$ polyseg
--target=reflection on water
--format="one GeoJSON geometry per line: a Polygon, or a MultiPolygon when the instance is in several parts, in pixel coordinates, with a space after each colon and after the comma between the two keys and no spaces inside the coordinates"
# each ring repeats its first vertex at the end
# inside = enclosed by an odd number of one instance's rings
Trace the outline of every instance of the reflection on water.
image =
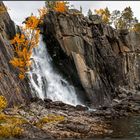
{"type": "Polygon", "coordinates": [[[131,117],[128,117],[119,119],[115,119],[111,121],[107,122],[107,124],[110,124],[110,128],[109,128],[112,132],[112,133],[104,135],[104,134],[99,136],[95,138],[96,137],[89,139],[85,139],[88,140],[140,140],[140,116],[135,116],[131,117]]]}
{"type": "Polygon", "coordinates": [[[111,123],[111,128],[113,131],[110,137],[112,138],[116,138],[120,139],[125,138],[126,140],[129,139],[133,139],[135,138],[136,140],[140,140],[140,116],[136,116],[134,117],[129,117],[116,120],[112,120],[111,123]]]}

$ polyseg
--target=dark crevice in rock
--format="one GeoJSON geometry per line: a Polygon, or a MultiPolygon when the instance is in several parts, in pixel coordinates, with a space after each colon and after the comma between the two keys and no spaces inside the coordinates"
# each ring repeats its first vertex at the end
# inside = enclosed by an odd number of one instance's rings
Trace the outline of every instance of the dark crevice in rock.
{"type": "Polygon", "coordinates": [[[109,105],[111,100],[115,97],[115,88],[120,86],[137,87],[139,82],[139,78],[133,78],[138,74],[139,69],[137,68],[135,63],[139,64],[138,62],[139,58],[134,49],[138,44],[138,42],[130,39],[135,36],[135,35],[131,33],[131,37],[127,31],[118,31],[112,28],[111,26],[103,24],[101,20],[97,15],[93,15],[89,18],[79,15],[76,16],[68,12],[63,14],[55,12],[49,12],[44,19],[44,29],[43,33],[46,38],[46,43],[49,51],[53,59],[57,64],[64,74],[67,73],[66,76],[68,80],[70,75],[70,80],[74,85],[75,87],[81,85],[83,90],[88,97],[91,104],[105,105],[109,105]],[[136,79],[137,83],[138,84],[134,85],[135,81],[134,79],[136,79]],[[134,59],[133,53],[136,55],[134,59]],[[135,42],[137,42],[137,44],[136,46],[135,42]],[[61,68],[59,63],[61,63],[61,68]],[[131,42],[131,43],[128,41],[131,40],[131,42]]]}

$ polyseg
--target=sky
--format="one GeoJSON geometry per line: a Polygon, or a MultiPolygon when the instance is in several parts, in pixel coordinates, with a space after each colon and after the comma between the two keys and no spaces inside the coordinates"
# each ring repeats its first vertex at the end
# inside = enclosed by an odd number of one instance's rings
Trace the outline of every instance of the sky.
{"type": "MultiPolygon", "coordinates": [[[[89,8],[94,12],[94,9],[104,8],[108,7],[110,11],[116,10],[116,9],[121,11],[126,7],[130,6],[132,9],[134,13],[134,15],[140,22],[140,1],[69,1],[71,6],[73,4],[76,9],[80,9],[80,5],[81,6],[83,10],[83,14],[86,15],[89,8]]],[[[37,9],[38,9],[44,6],[45,4],[45,2],[43,1],[4,1],[4,3],[9,9],[10,7],[9,13],[14,22],[19,25],[20,24],[23,22],[26,17],[31,15],[31,13],[34,13],[34,15],[37,15],[38,11],[37,9]]]]}

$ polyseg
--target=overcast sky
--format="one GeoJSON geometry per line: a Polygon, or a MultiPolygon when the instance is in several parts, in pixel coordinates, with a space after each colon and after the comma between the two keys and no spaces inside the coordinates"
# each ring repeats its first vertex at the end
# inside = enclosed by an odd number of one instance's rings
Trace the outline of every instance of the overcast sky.
{"type": "MultiPolygon", "coordinates": [[[[95,8],[96,9],[108,7],[110,11],[116,10],[123,10],[125,7],[130,6],[132,9],[134,13],[134,17],[135,15],[140,21],[140,1],[70,1],[70,4],[75,6],[75,8],[79,9],[81,5],[83,9],[83,13],[86,15],[89,8],[90,8],[93,12],[95,8]]],[[[4,1],[5,5],[9,7],[10,8],[9,12],[11,17],[15,22],[17,24],[21,24],[24,19],[32,13],[37,14],[37,9],[38,9],[45,5],[43,4],[46,2],[42,1],[4,1]]]]}

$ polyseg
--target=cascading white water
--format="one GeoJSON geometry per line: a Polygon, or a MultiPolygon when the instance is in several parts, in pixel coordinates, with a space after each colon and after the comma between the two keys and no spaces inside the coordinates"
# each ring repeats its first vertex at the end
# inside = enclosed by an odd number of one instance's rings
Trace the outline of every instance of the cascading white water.
{"type": "Polygon", "coordinates": [[[55,71],[54,70],[52,66],[52,60],[50,56],[47,51],[47,49],[43,41],[42,40],[42,36],[41,36],[39,45],[38,47],[34,49],[34,52],[32,57],[33,61],[33,65],[32,69],[29,74],[31,78],[31,86],[36,92],[38,97],[42,98],[40,99],[48,98],[54,101],[61,101],[68,104],[75,105],[81,104],[82,103],[78,100],[74,87],[71,85],[55,71]]]}

